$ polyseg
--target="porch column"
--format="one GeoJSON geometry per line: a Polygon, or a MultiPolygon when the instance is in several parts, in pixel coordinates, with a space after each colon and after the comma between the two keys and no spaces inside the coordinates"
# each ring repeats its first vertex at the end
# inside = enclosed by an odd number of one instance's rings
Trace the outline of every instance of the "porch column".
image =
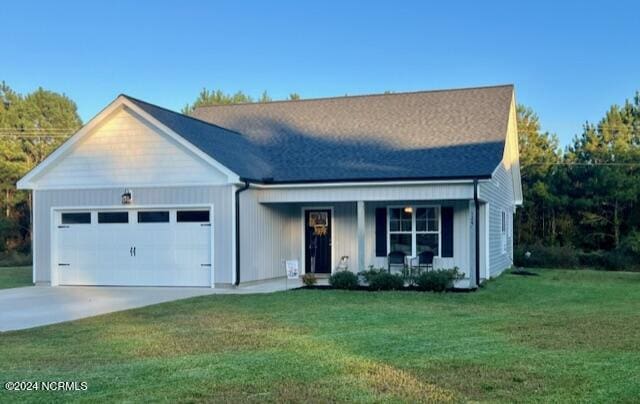
{"type": "Polygon", "coordinates": [[[357,201],[357,223],[358,261],[358,271],[361,272],[365,270],[365,208],[364,201],[357,201]]]}

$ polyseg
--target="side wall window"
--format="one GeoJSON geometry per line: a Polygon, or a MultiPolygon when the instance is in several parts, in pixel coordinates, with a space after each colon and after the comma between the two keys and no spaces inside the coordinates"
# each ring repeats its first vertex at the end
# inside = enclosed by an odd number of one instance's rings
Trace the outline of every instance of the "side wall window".
{"type": "Polygon", "coordinates": [[[507,215],[505,210],[501,210],[501,249],[503,254],[505,254],[507,249],[507,225],[507,215]]]}

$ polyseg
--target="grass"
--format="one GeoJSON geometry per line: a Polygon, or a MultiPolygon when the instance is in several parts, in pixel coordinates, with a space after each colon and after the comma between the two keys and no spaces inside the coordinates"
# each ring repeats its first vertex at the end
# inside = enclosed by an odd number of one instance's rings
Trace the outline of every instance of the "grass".
{"type": "Polygon", "coordinates": [[[12,288],[32,285],[32,266],[22,266],[20,267],[0,267],[0,289],[12,288]]]}
{"type": "Polygon", "coordinates": [[[529,277],[506,274],[472,294],[436,294],[412,292],[363,292],[300,290],[264,295],[207,296],[29,330],[0,334],[0,382],[11,380],[57,380],[89,382],[87,392],[0,392],[0,401],[239,401],[243,402],[410,401],[632,402],[640,396],[640,274],[585,271],[535,270],[541,276],[529,277]]]}

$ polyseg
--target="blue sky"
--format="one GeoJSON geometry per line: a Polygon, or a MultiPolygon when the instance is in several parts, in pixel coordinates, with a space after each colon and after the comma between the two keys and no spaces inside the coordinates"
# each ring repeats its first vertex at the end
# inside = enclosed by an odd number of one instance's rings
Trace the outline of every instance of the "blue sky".
{"type": "Polygon", "coordinates": [[[5,2],[0,9],[0,78],[22,93],[40,86],[67,94],[77,102],[81,116],[85,122],[121,92],[176,110],[193,100],[202,87],[220,88],[230,93],[240,89],[256,97],[265,89],[276,99],[297,91],[305,98],[391,91],[405,91],[515,83],[518,101],[534,108],[540,116],[544,129],[557,133],[566,145],[586,120],[598,120],[612,103],[622,103],[640,89],[640,48],[638,40],[640,21],[640,1],[579,1],[493,2],[361,1],[274,1],[262,2],[220,1],[119,1],[99,2],[79,1],[31,2],[27,0],[5,2]]]}

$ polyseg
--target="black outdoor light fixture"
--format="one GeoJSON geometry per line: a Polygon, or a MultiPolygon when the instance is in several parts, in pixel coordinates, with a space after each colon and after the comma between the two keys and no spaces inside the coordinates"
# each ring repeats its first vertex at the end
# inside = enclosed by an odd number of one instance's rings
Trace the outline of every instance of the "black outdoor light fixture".
{"type": "Polygon", "coordinates": [[[122,198],[121,201],[123,205],[126,205],[131,204],[132,200],[132,195],[131,190],[127,189],[125,189],[125,190],[121,197],[122,198]]]}

